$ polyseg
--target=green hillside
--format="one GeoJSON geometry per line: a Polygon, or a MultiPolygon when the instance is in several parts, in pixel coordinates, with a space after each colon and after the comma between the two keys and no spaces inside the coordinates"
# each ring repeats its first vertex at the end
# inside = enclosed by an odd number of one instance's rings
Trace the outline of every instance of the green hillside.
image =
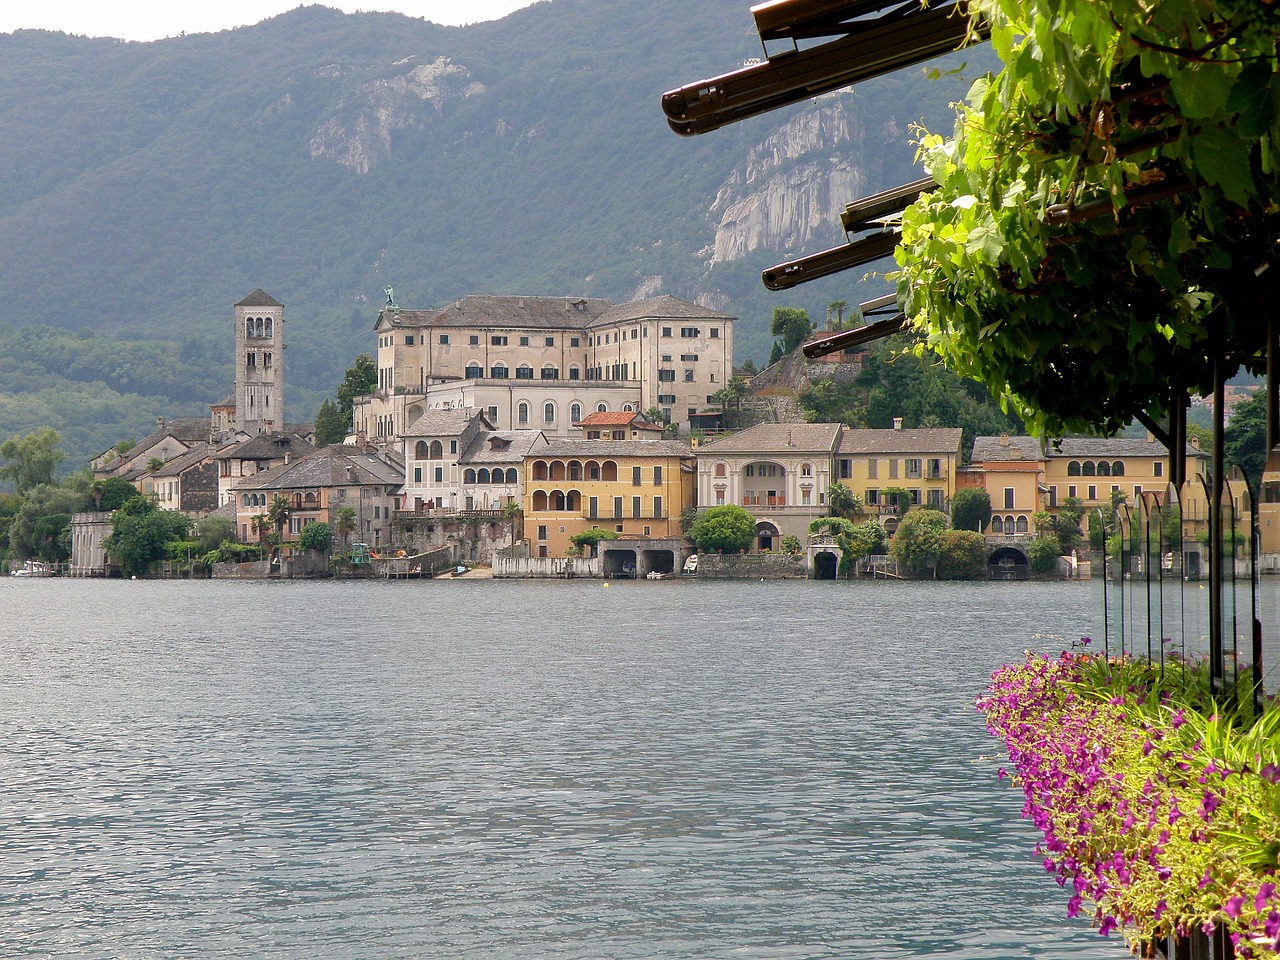
{"type": "MultiPolygon", "coordinates": [[[[230,385],[231,305],[258,286],[287,304],[289,419],[309,419],[357,352],[372,348],[371,326],[387,283],[405,306],[424,307],[471,293],[579,294],[621,300],[664,292],[707,300],[740,318],[737,359],[766,359],[768,318],[777,304],[803,306],[819,319],[832,299],[857,301],[882,289],[851,274],[779,297],[760,286],[759,271],[773,262],[840,242],[838,222],[804,242],[710,265],[718,194],[756,148],[811,103],[688,141],[670,133],[658,105],[663,90],[724,71],[761,53],[745,0],[650,0],[551,0],[494,22],[454,29],[381,12],[347,15],[319,6],[303,7],[253,27],[145,43],[79,38],[37,30],[0,35],[0,337],[0,437],[48,423],[63,432],[75,460],[147,429],[156,416],[193,412],[226,394],[230,385]]],[[[860,133],[856,141],[817,148],[854,161],[872,192],[916,177],[907,130],[921,118],[933,128],[949,127],[947,104],[963,94],[964,81],[911,70],[838,96],[860,133]]]]}

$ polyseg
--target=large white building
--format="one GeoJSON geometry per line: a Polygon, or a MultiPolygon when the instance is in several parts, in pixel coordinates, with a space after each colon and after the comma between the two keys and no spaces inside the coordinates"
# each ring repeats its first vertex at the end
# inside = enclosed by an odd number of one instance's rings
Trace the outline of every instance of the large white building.
{"type": "Polygon", "coordinates": [[[483,410],[495,429],[539,429],[549,437],[573,437],[573,423],[592,412],[624,410],[639,412],[658,407],[667,421],[686,428],[692,415],[719,406],[710,398],[729,383],[733,368],[733,317],[669,296],[618,305],[605,300],[556,297],[471,296],[435,310],[403,310],[389,302],[376,322],[378,387],[374,394],[357,400],[354,410],[354,432],[380,442],[399,441],[428,410],[462,407],[483,410]]]}

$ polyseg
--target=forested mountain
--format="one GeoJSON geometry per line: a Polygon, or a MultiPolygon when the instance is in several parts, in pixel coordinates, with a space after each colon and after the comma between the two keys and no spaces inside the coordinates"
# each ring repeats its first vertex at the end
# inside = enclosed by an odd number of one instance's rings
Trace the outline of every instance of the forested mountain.
{"type": "Polygon", "coordinates": [[[782,295],[770,294],[758,282],[762,267],[842,240],[837,214],[846,201],[914,178],[910,127],[950,128],[948,104],[963,95],[965,80],[912,70],[688,141],[670,133],[658,105],[663,90],[734,68],[761,53],[746,0],[549,0],[491,23],[449,28],[384,12],[346,15],[321,6],[302,7],[252,27],[139,44],[24,30],[0,38],[0,438],[48,424],[68,435],[74,459],[145,431],[155,416],[198,412],[230,389],[231,305],[259,286],[287,305],[287,415],[308,420],[358,352],[373,348],[372,324],[388,283],[404,306],[426,307],[468,294],[576,294],[621,300],[667,292],[738,315],[738,359],[765,359],[773,306],[802,306],[819,320],[831,300],[857,301],[882,290],[851,273],[782,295]]]}

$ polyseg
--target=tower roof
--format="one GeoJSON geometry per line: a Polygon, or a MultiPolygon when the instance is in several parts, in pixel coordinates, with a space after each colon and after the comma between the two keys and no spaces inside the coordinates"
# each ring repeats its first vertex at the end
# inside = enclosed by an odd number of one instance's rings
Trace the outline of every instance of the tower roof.
{"type": "Polygon", "coordinates": [[[284,305],[259,288],[233,306],[242,307],[281,307],[284,305]]]}

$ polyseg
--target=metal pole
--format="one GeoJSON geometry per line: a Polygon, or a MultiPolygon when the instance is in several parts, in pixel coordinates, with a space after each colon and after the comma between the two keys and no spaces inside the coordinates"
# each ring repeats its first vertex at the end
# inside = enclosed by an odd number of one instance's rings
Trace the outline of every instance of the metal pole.
{"type": "Polygon", "coordinates": [[[1224,678],[1224,662],[1222,610],[1223,564],[1222,496],[1224,485],[1224,434],[1225,360],[1219,353],[1214,359],[1213,372],[1214,390],[1212,471],[1209,525],[1210,543],[1209,571],[1210,577],[1209,618],[1210,678],[1214,693],[1222,693],[1224,678]]]}

